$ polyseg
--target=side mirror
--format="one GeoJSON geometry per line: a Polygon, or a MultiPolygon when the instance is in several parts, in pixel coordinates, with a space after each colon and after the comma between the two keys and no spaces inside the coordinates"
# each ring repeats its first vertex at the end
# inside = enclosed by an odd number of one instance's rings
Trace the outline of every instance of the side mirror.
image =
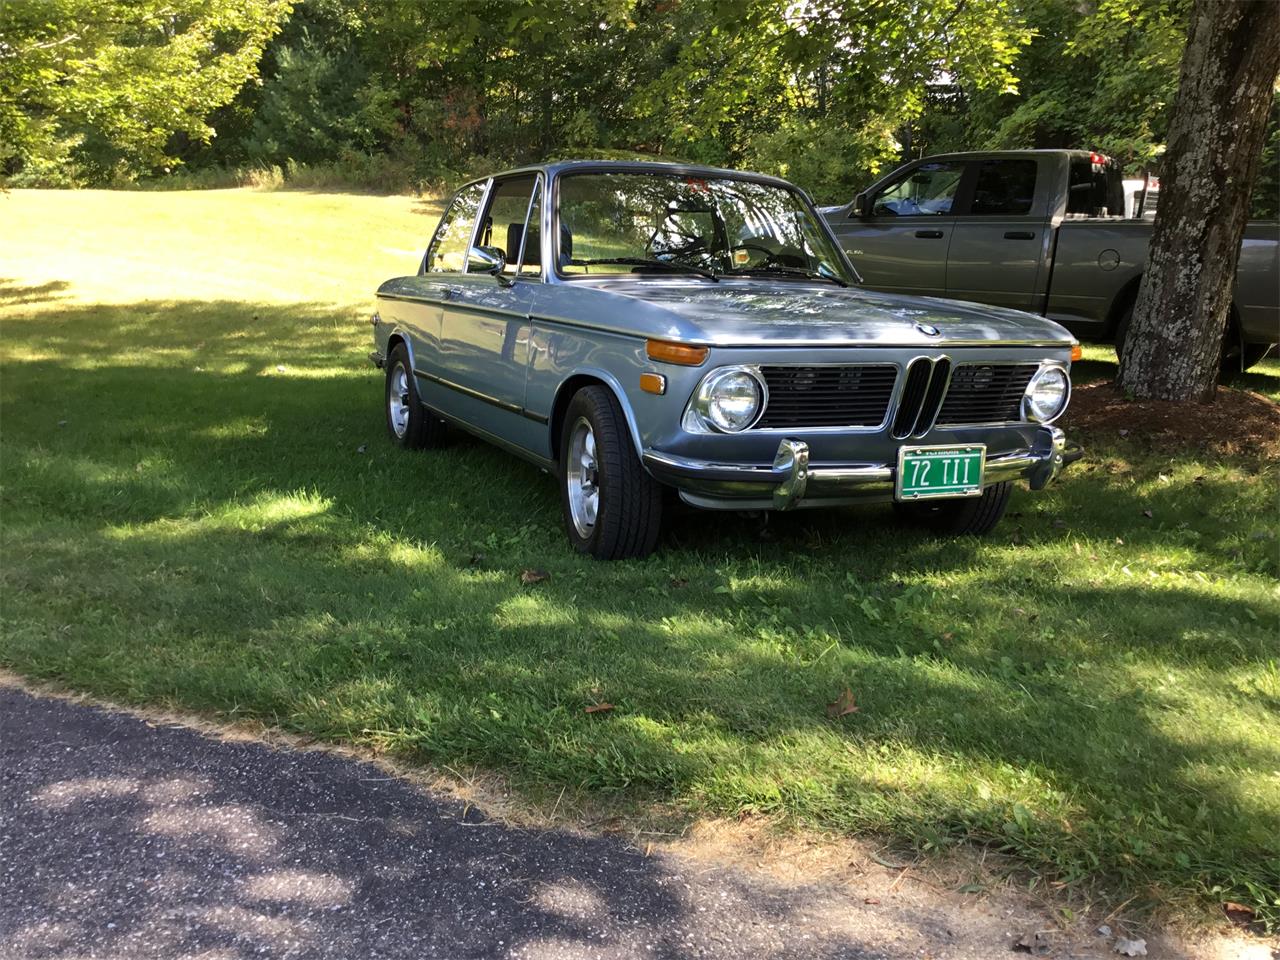
{"type": "Polygon", "coordinates": [[[505,253],[501,248],[489,246],[472,246],[468,252],[466,263],[466,273],[485,273],[500,276],[506,265],[505,253]]]}
{"type": "Polygon", "coordinates": [[[868,195],[864,192],[856,195],[853,201],[851,216],[857,218],[864,218],[868,217],[870,212],[868,195]]]}

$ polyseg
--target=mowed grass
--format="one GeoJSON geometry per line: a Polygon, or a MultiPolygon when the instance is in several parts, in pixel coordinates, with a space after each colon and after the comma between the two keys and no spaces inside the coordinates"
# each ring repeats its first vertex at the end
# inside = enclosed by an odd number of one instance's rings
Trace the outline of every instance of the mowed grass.
{"type": "MultiPolygon", "coordinates": [[[[885,507],[753,518],[702,514],[680,515],[654,558],[608,565],[577,557],[564,542],[554,481],[519,461],[463,437],[441,453],[397,453],[384,438],[380,374],[367,364],[370,293],[382,278],[413,269],[439,207],[411,199],[219,190],[205,193],[13,193],[0,196],[0,466],[2,470],[3,622],[0,663],[23,674],[130,703],[170,705],[378,747],[414,761],[497,770],[527,799],[585,796],[627,807],[657,802],[690,815],[750,812],[835,832],[880,834],[928,851],[969,839],[1010,853],[1033,873],[1172,911],[1238,900],[1274,921],[1280,913],[1280,668],[1275,464],[1152,453],[1141,439],[1098,443],[1053,491],[1016,493],[1009,517],[990,539],[937,540],[896,525],[885,507]],[[825,709],[848,686],[860,709],[836,720],[825,709]],[[550,579],[527,586],[520,572],[535,567],[550,579]]],[[[1092,347],[1082,376],[1107,375],[1110,351],[1092,347]]],[[[1275,394],[1280,370],[1273,362],[1249,384],[1275,394]]]]}

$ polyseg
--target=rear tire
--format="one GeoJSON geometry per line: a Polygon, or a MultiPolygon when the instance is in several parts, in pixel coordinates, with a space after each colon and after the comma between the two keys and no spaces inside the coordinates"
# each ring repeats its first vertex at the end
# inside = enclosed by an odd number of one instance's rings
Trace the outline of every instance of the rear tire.
{"type": "MultiPolygon", "coordinates": [[[[1220,378],[1224,379],[1256,365],[1270,352],[1275,345],[1269,344],[1254,344],[1241,342],[1238,330],[1234,322],[1229,319],[1224,342],[1220,378]]],[[[1132,319],[1133,305],[1131,304],[1122,315],[1117,324],[1114,336],[1115,351],[1118,360],[1122,357],[1124,345],[1132,319]]]]}
{"type": "Polygon", "coordinates": [[[444,441],[447,427],[444,422],[423,406],[419,397],[408,351],[403,344],[397,344],[391,351],[386,362],[384,405],[388,434],[393,443],[404,449],[438,448],[444,441]]]}
{"type": "Polygon", "coordinates": [[[959,536],[968,535],[981,536],[990,532],[998,523],[1006,511],[1012,487],[1010,480],[986,487],[981,496],[958,499],[943,499],[931,501],[897,502],[894,507],[903,516],[940,534],[959,536]]]}
{"type": "Polygon", "coordinates": [[[604,386],[592,385],[579,390],[570,401],[563,423],[560,441],[560,484],[563,516],[568,537],[575,549],[603,561],[646,557],[654,550],[661,530],[663,487],[645,470],[633,445],[621,407],[611,391],[604,386]]]}

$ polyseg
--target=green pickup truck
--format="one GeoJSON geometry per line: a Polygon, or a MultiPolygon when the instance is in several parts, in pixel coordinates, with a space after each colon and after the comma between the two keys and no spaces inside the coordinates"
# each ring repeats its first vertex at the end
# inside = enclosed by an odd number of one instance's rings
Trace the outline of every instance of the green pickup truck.
{"type": "MultiPolygon", "coordinates": [[[[1084,339],[1123,341],[1146,259],[1153,224],[1149,218],[1125,218],[1125,190],[1119,165],[1094,152],[1059,150],[1021,150],[948,154],[928,157],[901,166],[842,206],[821,209],[846,252],[869,288],[897,293],[943,297],[1015,308],[1048,316],[1084,339]]],[[[1280,338],[1280,225],[1275,221],[1249,222],[1242,245],[1224,358],[1227,369],[1244,369],[1258,362],[1280,338]]]]}

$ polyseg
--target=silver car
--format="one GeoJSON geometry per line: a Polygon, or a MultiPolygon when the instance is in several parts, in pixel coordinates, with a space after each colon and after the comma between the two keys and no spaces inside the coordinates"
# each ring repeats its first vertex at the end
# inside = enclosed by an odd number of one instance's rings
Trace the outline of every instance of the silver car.
{"type": "Polygon", "coordinates": [[[415,275],[390,279],[378,289],[372,361],[385,371],[386,420],[391,441],[405,448],[436,448],[452,424],[519,455],[558,477],[566,530],[573,547],[600,559],[643,557],[655,548],[670,490],[689,505],[716,510],[779,510],[891,501],[905,517],[953,534],[985,534],[1003,515],[1013,480],[1041,490],[1081,453],[1053,423],[1067,406],[1077,342],[1056,322],[1016,310],[866,291],[805,193],[781,179],[729,170],[653,163],[574,161],[520,169],[468,183],[452,198],[415,275]]]}

